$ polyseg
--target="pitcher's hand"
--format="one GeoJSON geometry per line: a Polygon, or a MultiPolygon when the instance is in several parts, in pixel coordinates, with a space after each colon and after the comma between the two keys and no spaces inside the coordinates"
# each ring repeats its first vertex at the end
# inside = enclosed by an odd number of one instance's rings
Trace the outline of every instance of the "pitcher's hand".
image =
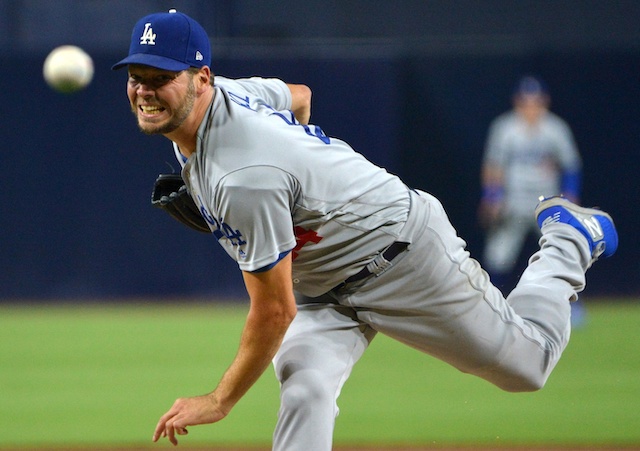
{"type": "Polygon", "coordinates": [[[219,406],[214,394],[206,395],[188,398],[181,398],[176,400],[170,410],[162,416],[157,424],[153,437],[154,442],[158,441],[160,437],[167,437],[173,445],[177,445],[178,441],[175,435],[184,435],[188,434],[187,426],[214,423],[224,418],[228,412],[224,412],[219,406]]]}

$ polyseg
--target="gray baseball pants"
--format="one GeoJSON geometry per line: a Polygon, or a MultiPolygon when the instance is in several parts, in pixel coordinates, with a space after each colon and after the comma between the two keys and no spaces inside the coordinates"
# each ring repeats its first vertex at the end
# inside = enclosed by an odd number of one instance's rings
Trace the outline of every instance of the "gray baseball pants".
{"type": "Polygon", "coordinates": [[[534,391],[543,386],[566,346],[570,336],[570,303],[585,286],[585,272],[592,262],[587,241],[577,230],[565,224],[549,225],[540,240],[540,250],[533,255],[517,286],[506,299],[490,282],[487,274],[465,249],[466,244],[456,233],[439,201],[427,193],[412,193],[412,206],[408,221],[399,240],[411,243],[407,250],[394,259],[390,268],[379,276],[367,279],[357,287],[348,287],[333,295],[332,302],[316,302],[301,305],[274,360],[275,371],[281,386],[281,403],[273,443],[273,450],[331,451],[335,418],[338,414],[337,399],[354,366],[375,336],[379,332],[446,362],[463,372],[476,375],[507,391],[534,391]]]}

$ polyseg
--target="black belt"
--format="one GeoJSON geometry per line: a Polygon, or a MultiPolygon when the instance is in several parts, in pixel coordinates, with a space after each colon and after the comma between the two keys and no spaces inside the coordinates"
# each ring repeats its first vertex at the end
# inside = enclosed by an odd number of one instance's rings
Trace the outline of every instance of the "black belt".
{"type": "MultiPolygon", "coordinates": [[[[395,242],[382,252],[381,256],[388,262],[390,262],[401,253],[408,247],[409,243],[403,242],[395,242]]],[[[362,280],[375,274],[366,265],[362,270],[346,279],[346,280],[332,289],[337,290],[343,287],[348,284],[362,280]]]]}

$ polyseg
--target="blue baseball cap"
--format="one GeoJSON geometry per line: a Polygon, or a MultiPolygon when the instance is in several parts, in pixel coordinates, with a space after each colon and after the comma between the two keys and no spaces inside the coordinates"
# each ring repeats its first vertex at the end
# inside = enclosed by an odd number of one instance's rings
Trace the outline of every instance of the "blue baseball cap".
{"type": "Polygon", "coordinates": [[[514,96],[525,95],[530,95],[547,96],[549,95],[547,87],[545,83],[539,78],[529,75],[520,79],[516,85],[514,89],[514,96]]]}
{"type": "Polygon", "coordinates": [[[200,24],[185,14],[172,10],[166,13],[156,13],[145,16],[137,22],[133,29],[128,56],[111,67],[114,71],[130,64],[137,64],[149,66],[165,70],[178,72],[193,67],[198,68],[211,65],[211,49],[209,39],[207,34],[200,24]]]}

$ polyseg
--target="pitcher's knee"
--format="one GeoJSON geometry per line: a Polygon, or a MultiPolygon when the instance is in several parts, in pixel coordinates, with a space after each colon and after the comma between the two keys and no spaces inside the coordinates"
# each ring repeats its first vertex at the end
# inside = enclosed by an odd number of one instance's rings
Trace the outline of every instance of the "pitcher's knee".
{"type": "Polygon", "coordinates": [[[281,408],[290,411],[295,411],[300,412],[307,411],[317,413],[321,410],[327,413],[335,410],[335,399],[334,395],[335,391],[326,386],[326,382],[316,377],[298,377],[287,380],[281,389],[281,408]]]}
{"type": "Polygon", "coordinates": [[[509,377],[495,384],[500,388],[509,392],[533,392],[542,389],[546,382],[546,378],[538,377],[529,377],[522,375],[514,375],[516,376],[509,377]]]}
{"type": "Polygon", "coordinates": [[[549,376],[551,369],[544,361],[537,365],[530,361],[522,363],[523,359],[517,359],[507,358],[503,355],[496,354],[493,358],[483,361],[483,365],[476,367],[469,372],[484,379],[505,391],[512,392],[530,392],[537,391],[543,388],[549,376]]]}
{"type": "Polygon", "coordinates": [[[543,388],[548,378],[548,374],[542,371],[525,371],[521,368],[511,368],[498,366],[481,372],[476,374],[505,391],[512,392],[532,392],[537,391],[543,388]]]}

